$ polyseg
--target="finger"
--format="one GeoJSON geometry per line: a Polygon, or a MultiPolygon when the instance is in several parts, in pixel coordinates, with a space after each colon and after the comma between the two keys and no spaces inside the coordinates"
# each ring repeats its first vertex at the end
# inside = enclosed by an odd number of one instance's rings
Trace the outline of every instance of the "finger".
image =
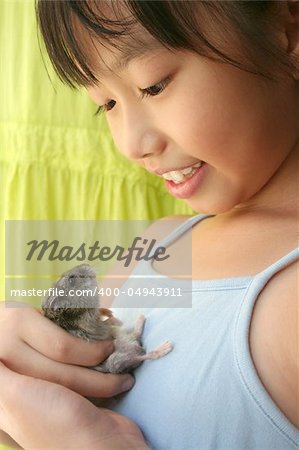
{"type": "Polygon", "coordinates": [[[71,335],[35,310],[31,309],[26,314],[22,316],[23,320],[20,324],[20,338],[30,346],[42,354],[54,360],[69,364],[75,364],[83,366],[91,366],[96,365],[105,360],[113,351],[113,341],[88,342],[71,335]]]}
{"type": "Polygon", "coordinates": [[[37,352],[24,343],[20,343],[14,347],[14,353],[10,357],[10,362],[5,364],[12,370],[24,375],[27,375],[31,377],[41,379],[64,386],[86,397],[99,397],[108,398],[130,389],[134,383],[134,378],[128,374],[107,374],[99,372],[90,368],[66,364],[52,360],[37,352]]]}

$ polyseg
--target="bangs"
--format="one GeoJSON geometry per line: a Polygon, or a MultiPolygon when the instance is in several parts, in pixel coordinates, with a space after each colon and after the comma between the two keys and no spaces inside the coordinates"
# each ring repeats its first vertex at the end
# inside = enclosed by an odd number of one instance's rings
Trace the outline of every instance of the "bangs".
{"type": "Polygon", "coordinates": [[[83,1],[79,0],[63,1],[40,0],[36,5],[36,11],[39,25],[49,57],[57,73],[63,82],[74,88],[78,85],[85,86],[93,84],[99,81],[96,75],[97,70],[92,53],[94,49],[100,56],[94,42],[99,42],[99,37],[103,47],[107,46],[121,50],[128,38],[133,32],[133,26],[136,22],[131,17],[125,17],[125,8],[119,6],[119,1],[83,1]],[[102,12],[106,10],[107,16],[102,12]],[[114,17],[113,21],[110,16],[114,17]]]}
{"type": "Polygon", "coordinates": [[[148,48],[155,43],[162,45],[169,49],[188,49],[216,60],[232,64],[241,68],[241,63],[218,49],[217,45],[211,43],[205,35],[199,28],[196,11],[200,10],[200,21],[204,30],[204,23],[209,17],[215,27],[221,29],[220,23],[219,7],[221,3],[205,1],[173,1],[89,0],[37,0],[36,9],[38,22],[49,57],[57,73],[63,82],[74,88],[78,86],[87,86],[99,82],[99,61],[108,66],[102,58],[98,47],[109,47],[110,52],[114,49],[121,53],[129,51],[133,54],[148,48]]]}
{"type": "Polygon", "coordinates": [[[117,51],[117,54],[131,55],[161,45],[169,49],[186,49],[218,62],[227,63],[246,71],[275,81],[275,75],[290,73],[294,67],[291,61],[286,58],[277,36],[278,3],[270,1],[235,1],[157,0],[153,1],[135,0],[36,0],[36,11],[39,27],[50,59],[61,80],[72,87],[93,85],[100,81],[99,76],[104,66],[111,70],[101,56],[101,48],[109,48],[109,52],[117,51]]]}

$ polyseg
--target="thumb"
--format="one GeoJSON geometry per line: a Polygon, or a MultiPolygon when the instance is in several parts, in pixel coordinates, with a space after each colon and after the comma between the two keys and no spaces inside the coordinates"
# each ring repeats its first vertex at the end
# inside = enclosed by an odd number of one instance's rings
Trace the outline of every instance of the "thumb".
{"type": "MultiPolygon", "coordinates": [[[[65,388],[46,381],[22,375],[12,371],[0,361],[0,428],[19,444],[23,447],[28,448],[34,446],[37,448],[58,448],[61,443],[65,441],[65,437],[67,430],[63,423],[65,423],[69,426],[73,421],[74,413],[81,397],[65,388]],[[52,434],[54,428],[61,428],[61,433],[52,434]]],[[[81,399],[89,405],[90,403],[85,399],[81,399]]]]}
{"type": "MultiPolygon", "coordinates": [[[[45,389],[46,382],[17,373],[11,370],[0,361],[0,428],[13,438],[17,442],[21,445],[24,441],[24,437],[31,433],[35,434],[40,427],[38,425],[43,415],[43,409],[50,405],[47,396],[47,389],[45,389]]],[[[56,385],[48,383],[51,387],[56,385]]],[[[50,391],[55,391],[55,389],[50,389],[50,391]]]]}
{"type": "MultiPolygon", "coordinates": [[[[139,442],[144,442],[141,433],[136,426],[127,419],[119,417],[118,419],[112,420],[111,414],[106,414],[107,410],[99,410],[86,399],[72,391],[62,386],[42,380],[29,377],[12,371],[0,362],[0,427],[23,448],[30,448],[54,450],[65,448],[90,448],[87,442],[91,442],[91,448],[123,448],[118,441],[124,436],[139,442]]],[[[138,448],[148,448],[142,445],[138,448]]]]}
{"type": "Polygon", "coordinates": [[[28,388],[31,392],[35,381],[40,381],[17,373],[11,370],[0,361],[0,405],[1,409],[8,412],[12,411],[16,412],[19,408],[22,408],[23,401],[28,397],[28,388]]]}
{"type": "Polygon", "coordinates": [[[17,401],[18,391],[17,378],[15,373],[9,369],[0,361],[0,429],[10,434],[12,427],[12,418],[11,411],[13,411],[13,405],[16,405],[17,401]]]}

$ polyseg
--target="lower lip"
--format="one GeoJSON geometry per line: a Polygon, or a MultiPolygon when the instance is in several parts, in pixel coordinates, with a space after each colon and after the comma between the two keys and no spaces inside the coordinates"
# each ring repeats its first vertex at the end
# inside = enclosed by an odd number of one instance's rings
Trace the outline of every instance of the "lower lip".
{"type": "Polygon", "coordinates": [[[200,186],[202,182],[205,171],[206,165],[207,164],[203,163],[200,168],[198,168],[194,174],[184,182],[179,184],[175,184],[174,182],[169,180],[165,180],[166,187],[169,193],[174,196],[181,199],[186,199],[191,197],[200,186]]]}

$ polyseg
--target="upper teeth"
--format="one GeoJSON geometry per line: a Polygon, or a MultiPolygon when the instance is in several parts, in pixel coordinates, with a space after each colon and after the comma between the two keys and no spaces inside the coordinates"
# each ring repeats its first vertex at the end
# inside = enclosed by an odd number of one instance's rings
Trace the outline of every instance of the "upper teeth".
{"type": "Polygon", "coordinates": [[[164,179],[173,181],[176,184],[178,184],[184,181],[185,181],[185,179],[190,177],[195,172],[197,168],[201,167],[202,163],[203,162],[199,162],[199,163],[181,170],[177,170],[164,173],[162,176],[164,179]]]}

